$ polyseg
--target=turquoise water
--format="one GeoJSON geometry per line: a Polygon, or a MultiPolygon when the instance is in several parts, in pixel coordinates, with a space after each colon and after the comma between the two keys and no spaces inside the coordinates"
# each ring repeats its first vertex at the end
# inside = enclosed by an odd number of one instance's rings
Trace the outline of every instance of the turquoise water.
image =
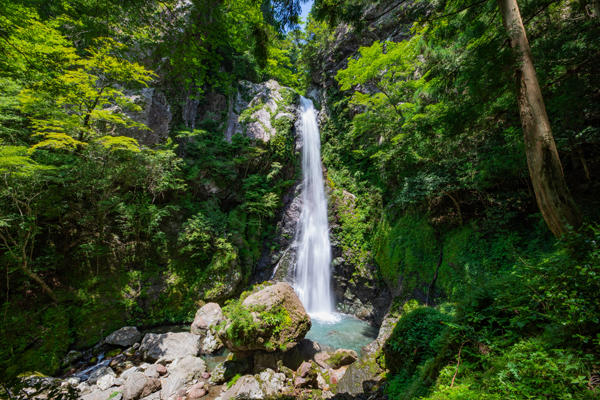
{"type": "Polygon", "coordinates": [[[361,348],[373,341],[376,338],[378,330],[367,323],[352,316],[341,314],[335,314],[339,318],[331,319],[321,319],[312,317],[312,325],[311,330],[307,333],[306,338],[314,341],[327,348],[335,349],[342,348],[355,350],[360,355],[361,348]]]}

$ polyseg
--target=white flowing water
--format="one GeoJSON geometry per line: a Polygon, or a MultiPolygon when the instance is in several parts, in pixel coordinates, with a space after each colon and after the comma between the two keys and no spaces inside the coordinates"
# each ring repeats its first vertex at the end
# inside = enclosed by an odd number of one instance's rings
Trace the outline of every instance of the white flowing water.
{"type": "Polygon", "coordinates": [[[298,247],[295,282],[296,289],[303,304],[311,318],[334,322],[340,318],[335,312],[334,296],[331,285],[331,248],[328,229],[327,200],[325,194],[320,149],[320,138],[315,109],[311,100],[301,97],[301,121],[300,132],[303,144],[302,151],[303,190],[302,195],[303,205],[297,235],[298,247]]]}

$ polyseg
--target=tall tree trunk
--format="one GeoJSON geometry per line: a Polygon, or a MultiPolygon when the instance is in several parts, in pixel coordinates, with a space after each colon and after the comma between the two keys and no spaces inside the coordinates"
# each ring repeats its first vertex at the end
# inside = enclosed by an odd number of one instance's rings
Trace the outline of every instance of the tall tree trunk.
{"type": "Polygon", "coordinates": [[[510,38],[512,48],[517,51],[519,57],[517,70],[519,90],[518,97],[518,102],[523,130],[528,167],[538,206],[546,223],[554,235],[558,237],[567,232],[569,226],[576,228],[581,224],[581,217],[566,184],[561,164],[540,89],[532,59],[531,50],[529,45],[517,2],[517,0],[498,0],[505,28],[510,38]]]}

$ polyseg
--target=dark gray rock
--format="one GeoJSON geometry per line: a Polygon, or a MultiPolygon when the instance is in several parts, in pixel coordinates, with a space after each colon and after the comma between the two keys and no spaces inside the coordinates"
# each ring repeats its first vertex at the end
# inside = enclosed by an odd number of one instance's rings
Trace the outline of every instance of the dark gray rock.
{"type": "Polygon", "coordinates": [[[124,347],[128,347],[133,345],[138,342],[142,339],[142,335],[136,327],[131,326],[127,326],[119,329],[115,331],[109,335],[104,339],[104,343],[111,345],[119,346],[124,347]]]}
{"type": "Polygon", "coordinates": [[[169,127],[172,117],[171,109],[164,94],[156,89],[152,88],[144,88],[128,96],[129,99],[142,109],[136,112],[125,110],[118,110],[126,115],[134,121],[145,124],[149,129],[117,127],[115,134],[132,137],[138,140],[139,143],[149,146],[153,146],[162,142],[168,137],[169,131],[169,127]]]}

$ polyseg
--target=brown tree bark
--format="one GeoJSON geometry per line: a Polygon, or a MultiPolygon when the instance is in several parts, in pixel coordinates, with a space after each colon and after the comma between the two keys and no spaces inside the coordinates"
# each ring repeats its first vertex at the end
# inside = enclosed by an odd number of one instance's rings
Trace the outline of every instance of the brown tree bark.
{"type": "Polygon", "coordinates": [[[582,221],[578,210],[566,184],[561,163],[553,136],[534,66],[530,47],[528,41],[518,5],[517,0],[498,0],[505,28],[510,38],[511,46],[518,54],[517,76],[518,80],[518,102],[524,135],[525,148],[530,176],[537,203],[543,217],[549,228],[555,236],[559,237],[568,231],[569,226],[575,228],[579,227],[582,221]]]}

